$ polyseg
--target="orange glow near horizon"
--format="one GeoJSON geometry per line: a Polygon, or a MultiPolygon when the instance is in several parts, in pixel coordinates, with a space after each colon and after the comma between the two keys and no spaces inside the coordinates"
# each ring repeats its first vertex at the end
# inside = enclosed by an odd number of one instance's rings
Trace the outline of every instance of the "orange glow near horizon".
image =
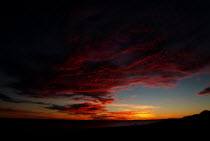
{"type": "Polygon", "coordinates": [[[0,113],[1,118],[17,118],[42,119],[55,119],[74,120],[155,120],[164,119],[177,118],[181,118],[188,115],[174,114],[161,115],[155,114],[154,115],[153,110],[146,110],[144,111],[107,111],[96,115],[92,114],[93,115],[89,114],[85,115],[85,114],[70,115],[66,113],[50,112],[52,113],[41,113],[43,114],[37,113],[22,113],[22,114],[19,112],[10,112],[0,113]]]}
{"type": "MultiPolygon", "coordinates": [[[[162,119],[177,118],[181,118],[188,115],[189,114],[180,113],[174,114],[176,113],[161,114],[157,108],[161,108],[149,105],[145,105],[125,104],[109,104],[106,106],[111,106],[113,107],[108,109],[110,110],[105,109],[103,110],[104,107],[100,106],[93,107],[93,105],[88,105],[90,109],[94,108],[98,108],[100,109],[95,109],[91,111],[85,113],[83,112],[84,108],[84,107],[80,109],[61,111],[54,111],[43,109],[41,109],[38,111],[32,109],[32,111],[29,111],[23,110],[20,106],[19,109],[13,109],[12,107],[6,108],[5,108],[4,112],[1,108],[0,117],[3,118],[28,118],[35,119],[33,118],[42,119],[55,119],[76,120],[155,120],[162,119]],[[75,115],[75,112],[79,112],[77,113],[75,115]],[[136,110],[131,110],[131,109],[135,109],[136,110]],[[112,108],[115,107],[116,109],[112,108]],[[127,108],[122,108],[125,107],[127,108]]],[[[90,110],[86,106],[85,110],[90,110]]]]}

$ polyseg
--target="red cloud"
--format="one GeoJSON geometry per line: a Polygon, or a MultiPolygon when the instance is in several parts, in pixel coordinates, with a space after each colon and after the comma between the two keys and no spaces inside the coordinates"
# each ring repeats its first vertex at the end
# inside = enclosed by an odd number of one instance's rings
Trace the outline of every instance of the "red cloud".
{"type": "Polygon", "coordinates": [[[200,92],[196,94],[199,95],[210,95],[210,87],[208,87],[206,88],[200,92]]]}
{"type": "MultiPolygon", "coordinates": [[[[75,94],[72,99],[75,100],[92,101],[96,102],[109,103],[114,102],[114,98],[110,98],[111,93],[115,92],[114,88],[119,88],[128,87],[132,85],[141,84],[144,86],[155,87],[160,87],[171,88],[175,86],[177,81],[186,77],[189,77],[198,72],[202,68],[209,65],[208,55],[203,55],[203,52],[199,51],[199,46],[194,42],[190,42],[188,46],[182,43],[181,47],[170,47],[167,45],[168,37],[158,34],[157,29],[141,24],[122,24],[118,27],[112,28],[110,30],[104,31],[104,35],[99,35],[94,33],[90,34],[88,28],[85,24],[81,28],[69,28],[69,33],[68,40],[70,51],[69,56],[64,63],[57,66],[53,70],[57,74],[54,78],[54,80],[48,83],[45,88],[49,93],[71,93],[75,94]]],[[[172,32],[167,35],[173,37],[175,32],[171,28],[172,32]]]]}
{"type": "MultiPolygon", "coordinates": [[[[142,86],[171,88],[175,86],[178,81],[184,78],[192,76],[197,73],[202,69],[210,65],[210,52],[209,47],[204,43],[208,42],[207,36],[210,32],[204,28],[209,25],[206,21],[201,25],[193,14],[189,18],[189,13],[186,14],[175,9],[167,9],[169,6],[162,6],[147,12],[132,4],[133,11],[125,11],[121,9],[113,9],[108,12],[102,7],[98,9],[87,7],[82,10],[73,10],[69,16],[69,21],[66,25],[65,32],[65,49],[57,45],[50,50],[49,47],[42,52],[37,52],[29,58],[39,54],[28,63],[26,58],[22,58],[21,63],[26,62],[26,65],[22,65],[20,73],[14,72],[11,74],[19,74],[18,78],[22,79],[13,87],[21,91],[17,93],[34,97],[49,98],[67,97],[73,100],[100,102],[104,104],[115,102],[114,97],[112,97],[112,93],[117,91],[124,90],[133,85],[141,84],[142,86]],[[171,11],[173,16],[168,16],[167,10],[171,11]],[[42,56],[42,61],[38,60],[39,56],[42,56]],[[149,15],[140,14],[144,12],[149,15]],[[181,18],[176,15],[182,15],[181,18]],[[186,18],[190,19],[182,21],[186,18]],[[49,60],[53,58],[53,61],[49,60]],[[155,12],[156,16],[153,15],[155,12]]],[[[16,56],[23,56],[28,53],[24,53],[16,56]]],[[[40,50],[35,48],[33,51],[40,50]]],[[[4,66],[13,66],[7,64],[4,66]]],[[[28,54],[32,52],[30,49],[28,54]]]]}

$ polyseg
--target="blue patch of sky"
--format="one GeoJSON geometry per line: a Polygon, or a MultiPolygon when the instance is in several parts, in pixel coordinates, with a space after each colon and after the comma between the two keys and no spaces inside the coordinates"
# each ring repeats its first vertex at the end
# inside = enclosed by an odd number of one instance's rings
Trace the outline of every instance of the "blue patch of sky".
{"type": "Polygon", "coordinates": [[[210,75],[208,74],[199,74],[189,78],[185,78],[179,81],[175,87],[173,88],[166,89],[162,88],[158,88],[144,87],[141,85],[139,85],[132,90],[121,91],[121,92],[116,93],[116,98],[123,99],[128,99],[131,101],[120,101],[120,103],[127,103],[131,102],[134,104],[140,103],[142,104],[146,104],[151,103],[156,104],[161,103],[168,99],[179,98],[189,100],[201,99],[202,100],[204,96],[198,96],[195,94],[203,90],[206,86],[210,84],[210,75]],[[137,97],[132,98],[131,95],[137,95],[137,97]]]}

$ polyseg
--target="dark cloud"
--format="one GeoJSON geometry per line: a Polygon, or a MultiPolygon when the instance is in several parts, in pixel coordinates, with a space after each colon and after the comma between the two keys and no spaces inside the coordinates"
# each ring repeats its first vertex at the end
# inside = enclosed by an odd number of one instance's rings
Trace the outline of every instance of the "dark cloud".
{"type": "Polygon", "coordinates": [[[0,112],[3,113],[8,113],[19,114],[23,113],[21,114],[30,113],[39,113],[41,112],[36,112],[24,110],[20,110],[11,108],[4,108],[0,107],[0,112]]]}
{"type": "Polygon", "coordinates": [[[73,104],[61,106],[57,105],[53,105],[45,108],[47,108],[53,110],[59,110],[57,111],[62,112],[70,114],[85,114],[94,115],[94,114],[106,111],[104,106],[103,106],[99,104],[83,103],[79,103],[81,104],[73,104]]]}
{"type": "MultiPolygon", "coordinates": [[[[17,94],[40,98],[57,98],[68,97],[73,100],[93,101],[95,102],[110,103],[115,101],[111,93],[122,88],[137,84],[152,87],[165,87],[169,88],[174,87],[179,80],[193,75],[210,64],[210,56],[209,41],[210,25],[208,4],[192,1],[190,5],[184,2],[180,3],[176,2],[157,3],[141,2],[134,1],[129,3],[114,3],[90,5],[79,5],[77,2],[77,8],[70,7],[50,9],[25,8],[22,12],[12,13],[12,17],[8,17],[5,35],[7,38],[4,43],[3,49],[0,54],[1,66],[1,70],[18,81],[6,85],[18,91],[17,94]]],[[[72,110],[76,112],[70,104],[62,110],[64,111],[72,110]]],[[[52,107],[49,109],[57,109],[52,107]]],[[[90,106],[89,104],[86,109],[90,106]]]]}
{"type": "Polygon", "coordinates": [[[196,94],[199,95],[210,95],[210,87],[208,87],[206,88],[200,92],[196,94]]]}
{"type": "Polygon", "coordinates": [[[96,103],[101,102],[103,104],[107,104],[115,102],[114,98],[112,97],[114,96],[107,96],[109,95],[105,96],[100,96],[99,94],[99,97],[96,93],[96,95],[93,94],[89,96],[87,95],[82,94],[84,95],[80,95],[76,94],[78,95],[74,95],[73,99],[72,97],[71,100],[78,101],[88,101],[86,102],[91,101],[96,103]]]}
{"type": "Polygon", "coordinates": [[[119,112],[113,111],[108,111],[106,110],[104,105],[102,104],[84,103],[81,103],[77,104],[72,104],[60,106],[61,105],[52,105],[45,108],[52,110],[57,110],[57,111],[62,113],[66,113],[70,115],[76,115],[81,116],[81,115],[85,116],[85,119],[94,120],[128,120],[139,119],[142,115],[142,117],[147,116],[148,119],[155,116],[152,112],[154,111],[152,110],[145,110],[127,111],[123,111],[119,112]]]}
{"type": "Polygon", "coordinates": [[[6,95],[0,93],[0,100],[7,102],[18,103],[29,103],[34,104],[47,105],[51,105],[49,103],[39,102],[32,101],[28,100],[24,100],[12,98],[6,95]]]}

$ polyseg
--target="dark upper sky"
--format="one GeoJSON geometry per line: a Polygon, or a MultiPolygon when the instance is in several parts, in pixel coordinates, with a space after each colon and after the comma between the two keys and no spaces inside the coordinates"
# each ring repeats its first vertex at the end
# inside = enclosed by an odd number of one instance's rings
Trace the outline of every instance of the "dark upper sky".
{"type": "MultiPolygon", "coordinates": [[[[46,118],[56,118],[56,113],[60,119],[63,114],[67,114],[71,120],[76,115],[80,115],[82,119],[119,119],[158,118],[163,118],[164,106],[160,104],[161,100],[155,102],[151,100],[166,97],[166,93],[178,93],[173,95],[175,100],[183,99],[187,93],[192,92],[191,99],[199,98],[199,103],[205,103],[200,97],[209,94],[209,80],[210,50],[209,46],[210,30],[210,18],[209,2],[203,1],[177,2],[173,1],[163,2],[148,2],[137,1],[115,2],[110,1],[93,3],[86,2],[82,2],[39,4],[28,3],[15,5],[7,5],[7,7],[3,12],[2,28],[3,38],[1,42],[0,61],[1,61],[0,72],[0,94],[2,117],[12,117],[11,114],[18,108],[14,108],[14,104],[19,105],[19,113],[17,111],[15,117],[23,113],[27,114],[27,110],[34,110],[42,108],[41,112],[27,116],[42,118],[49,112],[54,112],[54,116],[46,118]],[[146,104],[137,103],[144,99],[136,93],[143,93],[143,97],[151,94],[146,94],[147,90],[151,93],[159,93],[146,100],[146,104]],[[183,86],[188,85],[198,90],[192,91],[184,87],[179,89],[180,85],[183,86]],[[155,110],[160,111],[157,116],[153,113],[155,110]],[[127,117],[121,117],[124,113],[127,117]],[[132,100],[135,96],[135,101],[132,100]]],[[[190,99],[181,101],[184,103],[188,103],[190,99]]],[[[169,111],[176,109],[174,105],[169,111]]],[[[193,114],[192,107],[188,109],[193,114]]]]}

